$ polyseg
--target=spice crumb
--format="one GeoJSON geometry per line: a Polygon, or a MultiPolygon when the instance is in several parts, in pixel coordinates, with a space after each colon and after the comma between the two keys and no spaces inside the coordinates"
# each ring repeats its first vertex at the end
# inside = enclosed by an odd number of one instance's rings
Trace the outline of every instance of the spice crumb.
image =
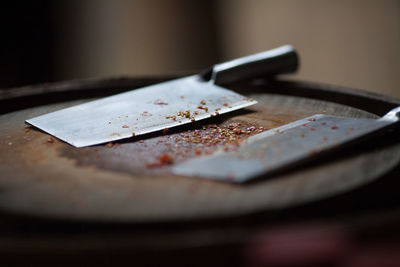
{"type": "Polygon", "coordinates": [[[114,145],[112,144],[114,143],[110,142],[106,144],[106,147],[110,148],[114,145]]]}
{"type": "Polygon", "coordinates": [[[154,101],[154,104],[159,105],[168,105],[168,102],[165,101],[160,99],[158,99],[154,101]]]}

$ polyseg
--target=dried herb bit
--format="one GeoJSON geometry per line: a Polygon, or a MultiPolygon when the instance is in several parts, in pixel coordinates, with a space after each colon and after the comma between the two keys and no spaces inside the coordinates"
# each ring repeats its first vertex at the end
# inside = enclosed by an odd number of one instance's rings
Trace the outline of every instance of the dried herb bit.
{"type": "Polygon", "coordinates": [[[160,99],[158,99],[154,101],[154,104],[159,105],[168,105],[168,102],[165,101],[160,99]]]}

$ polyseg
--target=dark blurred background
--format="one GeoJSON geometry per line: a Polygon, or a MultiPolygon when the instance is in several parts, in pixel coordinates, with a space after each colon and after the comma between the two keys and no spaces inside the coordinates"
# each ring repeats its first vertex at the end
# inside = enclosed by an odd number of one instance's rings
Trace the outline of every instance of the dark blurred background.
{"type": "Polygon", "coordinates": [[[3,4],[0,18],[2,31],[0,75],[0,89],[45,82],[96,77],[156,75],[200,70],[214,63],[276,47],[283,44],[293,44],[299,51],[301,58],[300,72],[293,78],[359,88],[400,97],[400,0],[305,0],[301,1],[289,0],[146,0],[83,0],[59,1],[37,0],[33,1],[8,1],[3,4]]]}

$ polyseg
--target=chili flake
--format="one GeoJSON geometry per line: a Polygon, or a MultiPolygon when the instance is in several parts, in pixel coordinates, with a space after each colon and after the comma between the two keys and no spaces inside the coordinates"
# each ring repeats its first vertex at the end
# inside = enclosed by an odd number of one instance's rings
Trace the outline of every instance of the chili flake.
{"type": "Polygon", "coordinates": [[[165,153],[166,154],[162,154],[158,159],[160,163],[165,164],[171,164],[175,161],[173,159],[169,154],[165,153]]]}

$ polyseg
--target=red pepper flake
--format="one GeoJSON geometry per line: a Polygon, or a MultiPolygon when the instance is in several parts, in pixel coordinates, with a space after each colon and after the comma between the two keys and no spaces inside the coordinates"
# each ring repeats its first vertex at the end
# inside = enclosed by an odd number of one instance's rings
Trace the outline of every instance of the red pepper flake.
{"type": "Polygon", "coordinates": [[[201,100],[200,103],[202,105],[206,105],[206,101],[205,100],[201,100]]]}
{"type": "Polygon", "coordinates": [[[125,125],[123,125],[122,128],[129,128],[129,126],[125,125]]]}
{"type": "Polygon", "coordinates": [[[160,99],[158,99],[154,101],[154,104],[159,105],[168,105],[168,102],[165,101],[160,99]]]}
{"type": "Polygon", "coordinates": [[[25,129],[25,133],[29,133],[30,131],[30,129],[25,129]]]}
{"type": "Polygon", "coordinates": [[[321,125],[324,126],[326,125],[326,122],[322,122],[321,125]]]}
{"type": "Polygon", "coordinates": [[[223,106],[227,107],[228,105],[228,103],[223,103],[223,106]]]}
{"type": "Polygon", "coordinates": [[[307,124],[302,124],[302,126],[307,127],[309,125],[307,124]]]}
{"type": "Polygon", "coordinates": [[[160,163],[165,164],[171,164],[175,161],[173,159],[169,154],[165,153],[166,154],[162,154],[158,159],[160,163]]]}
{"type": "Polygon", "coordinates": [[[330,127],[332,130],[337,130],[338,128],[338,126],[334,125],[330,127]]]}
{"type": "Polygon", "coordinates": [[[194,151],[196,155],[201,155],[202,153],[202,151],[198,149],[197,149],[194,151]]]}
{"type": "Polygon", "coordinates": [[[311,132],[312,131],[318,130],[315,128],[310,128],[311,132]]]}
{"type": "Polygon", "coordinates": [[[54,143],[54,139],[51,137],[50,136],[47,140],[48,143],[54,143]]]}

